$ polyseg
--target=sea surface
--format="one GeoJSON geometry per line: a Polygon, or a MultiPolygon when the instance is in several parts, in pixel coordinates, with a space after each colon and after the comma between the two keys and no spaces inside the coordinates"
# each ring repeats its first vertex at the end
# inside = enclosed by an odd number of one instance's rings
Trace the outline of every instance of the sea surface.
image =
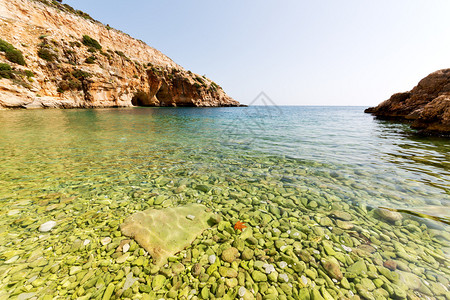
{"type": "MultiPolygon", "coordinates": [[[[450,139],[417,136],[407,123],[383,121],[363,113],[364,107],[277,107],[255,106],[238,108],[147,108],[56,110],[26,110],[0,111],[0,247],[1,289],[6,293],[42,292],[41,285],[30,285],[28,290],[19,287],[20,280],[7,275],[11,268],[27,261],[29,252],[42,246],[42,253],[78,239],[94,241],[105,236],[105,230],[91,231],[80,225],[93,210],[111,214],[111,219],[121,221],[126,215],[149,207],[148,203],[154,195],[167,195],[171,200],[168,205],[189,201],[203,202],[209,207],[226,209],[226,201],[239,202],[240,197],[268,203],[275,203],[283,210],[283,198],[291,199],[285,211],[296,211],[292,203],[303,203],[299,212],[315,223],[328,216],[329,210],[339,208],[354,215],[355,223],[364,228],[364,221],[368,227],[381,222],[396,227],[390,222],[376,217],[376,209],[381,207],[400,212],[405,226],[411,224],[422,230],[430,229],[441,241],[432,245],[438,257],[449,257],[450,183],[450,139]],[[54,230],[58,235],[43,238],[37,229],[42,223],[55,219],[58,224],[54,230]],[[357,218],[358,214],[367,214],[368,219],[357,218]],[[40,239],[47,241],[40,245],[40,239]],[[8,253],[14,249],[20,252],[8,253]]],[[[431,263],[422,267],[436,273],[444,265],[449,266],[447,262],[431,263]]],[[[24,278],[36,276],[32,269],[24,274],[24,278]]],[[[418,232],[399,229],[406,235],[418,232]]],[[[435,277],[449,275],[433,273],[435,277]]],[[[57,254],[52,262],[62,257],[57,254]]]]}

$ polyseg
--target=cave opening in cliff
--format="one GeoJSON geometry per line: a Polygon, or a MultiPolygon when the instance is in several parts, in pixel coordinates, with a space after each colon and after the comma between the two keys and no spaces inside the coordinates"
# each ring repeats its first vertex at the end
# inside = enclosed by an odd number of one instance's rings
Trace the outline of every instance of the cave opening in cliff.
{"type": "Polygon", "coordinates": [[[136,92],[131,101],[132,105],[135,106],[152,106],[151,103],[149,94],[143,91],[140,90],[136,92]]]}

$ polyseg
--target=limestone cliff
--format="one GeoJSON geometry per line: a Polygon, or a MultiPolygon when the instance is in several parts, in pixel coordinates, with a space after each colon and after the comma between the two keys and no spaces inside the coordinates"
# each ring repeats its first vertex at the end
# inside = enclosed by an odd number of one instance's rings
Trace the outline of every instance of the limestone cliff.
{"type": "Polygon", "coordinates": [[[383,118],[412,120],[412,127],[420,130],[423,132],[431,134],[450,135],[450,69],[443,69],[430,74],[419,82],[418,85],[408,92],[394,94],[391,98],[374,107],[366,109],[365,112],[383,118]]]}
{"type": "Polygon", "coordinates": [[[46,107],[72,108],[79,107],[123,107],[135,105],[164,106],[236,106],[240,104],[227,95],[222,88],[207,78],[187,71],[157,50],[119,31],[92,19],[88,15],[52,0],[0,0],[0,108],[23,108],[46,107]],[[21,54],[25,60],[20,60],[21,54]]]}

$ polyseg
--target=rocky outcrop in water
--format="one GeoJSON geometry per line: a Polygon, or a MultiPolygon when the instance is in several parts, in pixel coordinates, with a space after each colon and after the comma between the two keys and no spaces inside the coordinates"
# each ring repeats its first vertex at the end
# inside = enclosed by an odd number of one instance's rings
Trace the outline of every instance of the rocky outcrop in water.
{"type": "Polygon", "coordinates": [[[420,130],[424,133],[450,135],[450,69],[443,69],[430,74],[419,82],[418,85],[408,92],[394,94],[391,98],[383,102],[376,107],[369,108],[364,111],[370,113],[378,117],[392,119],[397,119],[412,120],[412,127],[420,130]]]}
{"type": "Polygon", "coordinates": [[[55,1],[39,0],[0,0],[0,108],[28,108],[51,107],[65,108],[88,107],[123,107],[135,105],[162,106],[236,106],[240,104],[227,95],[222,88],[208,78],[187,71],[160,52],[144,43],[94,20],[88,15],[69,6],[55,1]]]}

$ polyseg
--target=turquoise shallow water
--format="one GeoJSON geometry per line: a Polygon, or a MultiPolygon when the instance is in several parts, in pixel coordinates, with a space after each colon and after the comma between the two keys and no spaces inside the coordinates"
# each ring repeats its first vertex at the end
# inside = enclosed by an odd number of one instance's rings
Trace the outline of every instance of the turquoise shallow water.
{"type": "MultiPolygon", "coordinates": [[[[250,107],[246,108],[137,108],[122,109],[0,111],[0,214],[2,218],[0,256],[3,260],[16,259],[2,266],[4,272],[30,259],[22,253],[9,253],[13,244],[28,251],[36,245],[39,234],[36,230],[42,222],[57,218],[61,232],[79,228],[72,237],[46,242],[44,247],[61,246],[78,238],[94,240],[106,235],[104,230],[96,233],[77,227],[78,221],[108,204],[110,219],[120,221],[128,214],[148,207],[147,200],[155,195],[170,195],[173,204],[185,201],[202,201],[213,209],[223,209],[226,216],[226,201],[244,197],[269,202],[280,195],[285,198],[307,195],[304,205],[311,208],[310,219],[319,222],[333,204],[333,199],[339,199],[339,208],[364,214],[381,207],[397,210],[415,226],[425,225],[441,238],[439,243],[432,245],[440,257],[448,255],[448,225],[450,214],[450,141],[446,139],[415,136],[408,125],[377,120],[363,112],[363,107],[250,107]],[[207,185],[211,190],[205,194],[195,188],[199,185],[207,185]],[[110,204],[126,200],[126,204],[110,204]],[[172,191],[181,186],[181,191],[172,191]]],[[[7,283],[11,278],[7,273],[2,277],[3,290],[16,295],[41,288],[33,285],[27,290],[20,289],[18,280],[7,283]]],[[[435,270],[448,265],[448,261],[440,264],[430,263],[424,269],[435,270]]],[[[371,220],[359,219],[360,226],[371,226],[371,220]]],[[[285,210],[297,210],[289,204],[285,210]]],[[[278,205],[283,209],[283,200],[278,200],[278,205]]],[[[63,258],[57,254],[53,261],[63,258]]],[[[33,268],[27,275],[34,275],[33,268]]]]}
{"type": "Polygon", "coordinates": [[[190,177],[188,173],[205,174],[210,170],[217,176],[230,176],[243,181],[243,172],[250,171],[254,180],[269,176],[286,178],[290,184],[320,190],[319,184],[353,202],[399,209],[419,210],[429,214],[448,218],[450,214],[450,143],[447,139],[415,137],[407,125],[376,120],[362,112],[363,108],[355,107],[254,107],[250,108],[188,109],[150,108],[82,110],[0,111],[0,164],[2,168],[0,197],[4,199],[13,190],[18,193],[43,192],[63,186],[74,189],[92,182],[98,190],[111,188],[110,179],[125,188],[130,186],[129,178],[135,178],[135,185],[151,185],[141,181],[153,170],[162,175],[181,173],[177,177],[190,177]],[[275,170],[259,169],[257,164],[265,161],[276,163],[275,170]]]}

